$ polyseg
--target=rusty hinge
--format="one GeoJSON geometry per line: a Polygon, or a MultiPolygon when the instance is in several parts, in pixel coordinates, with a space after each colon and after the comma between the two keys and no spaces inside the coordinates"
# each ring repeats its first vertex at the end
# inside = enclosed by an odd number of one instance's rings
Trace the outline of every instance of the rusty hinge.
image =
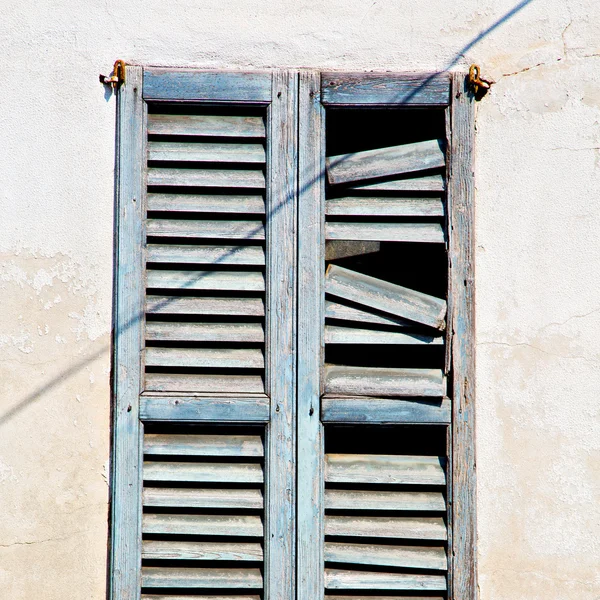
{"type": "Polygon", "coordinates": [[[480,73],[480,68],[477,64],[472,64],[469,69],[469,73],[467,79],[468,85],[477,100],[480,100],[487,93],[491,86],[491,82],[481,78],[480,73]]]}
{"type": "Polygon", "coordinates": [[[125,69],[126,63],[122,60],[116,60],[113,67],[113,71],[111,76],[100,75],[99,79],[101,83],[112,86],[113,90],[118,88],[125,80],[125,69]]]}

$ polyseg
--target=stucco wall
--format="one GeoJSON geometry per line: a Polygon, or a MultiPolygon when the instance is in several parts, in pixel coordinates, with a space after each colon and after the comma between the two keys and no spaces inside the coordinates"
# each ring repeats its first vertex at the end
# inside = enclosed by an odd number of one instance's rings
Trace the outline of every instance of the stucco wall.
{"type": "Polygon", "coordinates": [[[497,82],[477,110],[477,443],[480,588],[482,600],[551,599],[600,599],[600,410],[598,406],[600,315],[600,210],[600,3],[596,0],[531,0],[489,30],[515,7],[515,0],[336,0],[324,1],[172,0],[6,2],[0,23],[0,224],[0,360],[0,595],[8,600],[97,600],[105,598],[109,427],[109,372],[113,231],[114,100],[97,81],[117,57],[135,63],[232,68],[295,66],[349,69],[432,70],[476,62],[497,82]]]}

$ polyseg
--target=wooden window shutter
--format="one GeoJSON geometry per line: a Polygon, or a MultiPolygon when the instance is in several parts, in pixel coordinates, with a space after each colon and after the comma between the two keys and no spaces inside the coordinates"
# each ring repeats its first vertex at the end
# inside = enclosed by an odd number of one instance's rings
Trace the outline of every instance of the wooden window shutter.
{"type": "Polygon", "coordinates": [[[418,598],[468,600],[476,598],[474,518],[472,271],[472,102],[460,75],[413,76],[386,74],[302,73],[300,77],[298,384],[298,599],[348,600],[418,598]]]}
{"type": "Polygon", "coordinates": [[[292,598],[294,575],[294,514],[295,291],[297,75],[293,73],[228,73],[129,67],[118,100],[118,238],[117,251],[112,539],[112,599],[177,599],[188,593],[222,599],[292,598]]]}

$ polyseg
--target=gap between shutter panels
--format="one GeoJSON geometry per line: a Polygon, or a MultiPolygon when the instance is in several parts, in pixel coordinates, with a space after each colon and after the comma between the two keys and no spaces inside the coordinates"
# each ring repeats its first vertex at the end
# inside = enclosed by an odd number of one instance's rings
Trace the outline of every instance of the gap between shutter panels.
{"type": "Polygon", "coordinates": [[[149,106],[148,124],[146,254],[145,390],[150,392],[245,393],[264,393],[265,354],[265,214],[266,130],[264,109],[161,105],[149,106]]]}
{"type": "Polygon", "coordinates": [[[219,598],[223,600],[262,599],[264,543],[264,429],[257,427],[237,427],[154,424],[146,424],[144,438],[142,548],[142,598],[177,600],[184,589],[198,594],[187,598],[219,598]]]}

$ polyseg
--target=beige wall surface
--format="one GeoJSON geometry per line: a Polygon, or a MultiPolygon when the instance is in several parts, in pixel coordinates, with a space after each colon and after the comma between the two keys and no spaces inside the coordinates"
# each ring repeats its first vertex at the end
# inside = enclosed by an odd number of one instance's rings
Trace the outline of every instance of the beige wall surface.
{"type": "Polygon", "coordinates": [[[106,579],[113,233],[114,98],[97,82],[117,58],[140,64],[245,69],[291,66],[357,70],[432,70],[463,67],[474,61],[497,83],[478,106],[476,144],[478,545],[481,600],[598,600],[600,596],[600,293],[600,2],[593,0],[435,0],[262,0],[6,1],[0,22],[0,292],[0,507],[0,595],[7,600],[99,600],[105,597],[106,579]]]}

